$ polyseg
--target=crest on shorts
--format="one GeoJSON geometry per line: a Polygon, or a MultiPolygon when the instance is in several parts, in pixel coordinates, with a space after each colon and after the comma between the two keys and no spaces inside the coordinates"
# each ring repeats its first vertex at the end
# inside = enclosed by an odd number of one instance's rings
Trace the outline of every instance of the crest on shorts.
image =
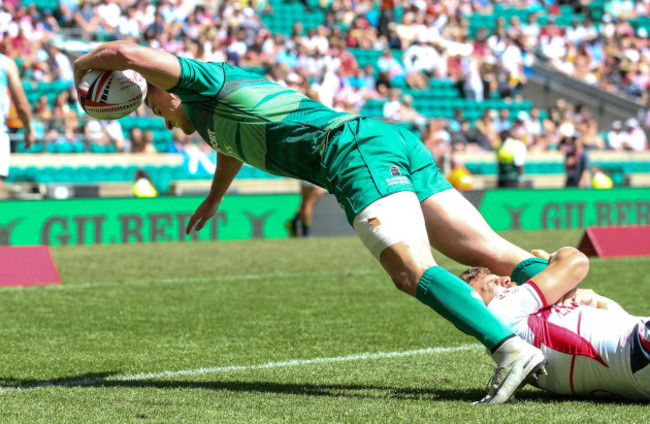
{"type": "Polygon", "coordinates": [[[390,166],[390,171],[392,176],[397,176],[401,175],[401,173],[399,167],[395,165],[391,165],[393,166],[390,166]]]}

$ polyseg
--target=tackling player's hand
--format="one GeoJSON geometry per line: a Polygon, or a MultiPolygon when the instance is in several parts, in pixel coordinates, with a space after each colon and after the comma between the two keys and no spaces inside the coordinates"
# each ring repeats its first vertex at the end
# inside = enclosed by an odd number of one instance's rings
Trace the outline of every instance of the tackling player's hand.
{"type": "Polygon", "coordinates": [[[536,249],[531,251],[531,254],[536,257],[547,260],[550,260],[551,255],[549,253],[542,249],[536,249]]]}
{"type": "Polygon", "coordinates": [[[602,303],[600,300],[600,296],[596,294],[593,290],[589,289],[574,289],[569,292],[561,299],[555,305],[568,306],[573,306],[582,305],[597,308],[603,309],[607,309],[607,305],[602,303]]]}
{"type": "Polygon", "coordinates": [[[190,234],[193,228],[197,231],[201,230],[207,222],[209,220],[214,216],[220,204],[220,201],[211,200],[208,196],[201,204],[194,213],[190,219],[186,228],[186,234],[190,234]]]}

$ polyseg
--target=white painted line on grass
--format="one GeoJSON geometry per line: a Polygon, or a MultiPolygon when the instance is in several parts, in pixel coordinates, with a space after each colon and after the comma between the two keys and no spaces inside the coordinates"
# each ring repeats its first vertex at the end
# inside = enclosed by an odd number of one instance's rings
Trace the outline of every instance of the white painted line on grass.
{"type": "Polygon", "coordinates": [[[68,381],[60,381],[52,380],[25,386],[0,386],[0,393],[28,391],[49,387],[69,387],[99,385],[104,383],[136,381],[160,379],[183,376],[192,376],[264,369],[331,363],[402,357],[427,354],[441,354],[480,349],[483,345],[475,344],[469,344],[453,347],[437,347],[403,351],[385,352],[370,352],[337,357],[327,357],[308,359],[300,359],[276,362],[270,362],[253,365],[236,365],[172,371],[166,371],[100,378],[90,378],[68,381]]]}
{"type": "Polygon", "coordinates": [[[122,282],[113,281],[101,282],[88,282],[77,284],[53,284],[38,286],[10,287],[1,287],[0,289],[12,291],[19,290],[39,289],[48,290],[69,290],[93,288],[114,287],[122,286],[127,287],[133,285],[153,285],[157,284],[164,285],[169,284],[215,282],[226,281],[255,280],[274,278],[296,278],[317,275],[348,275],[353,277],[375,273],[384,274],[380,267],[375,269],[367,269],[336,271],[312,270],[298,272],[287,272],[248,274],[220,275],[201,277],[152,278],[131,280],[122,282]]]}

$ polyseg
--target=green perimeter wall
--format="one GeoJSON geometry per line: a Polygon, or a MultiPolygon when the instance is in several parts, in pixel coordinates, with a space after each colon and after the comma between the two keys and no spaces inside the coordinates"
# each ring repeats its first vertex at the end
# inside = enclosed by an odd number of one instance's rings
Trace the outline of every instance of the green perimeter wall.
{"type": "Polygon", "coordinates": [[[117,198],[22,201],[0,201],[0,245],[69,245],[123,243],[214,240],[219,239],[278,238],[288,236],[284,223],[294,215],[299,203],[299,195],[295,194],[269,195],[236,195],[226,196],[215,218],[206,224],[200,232],[186,236],[184,230],[189,218],[202,201],[202,197],[117,198]]]}
{"type": "Polygon", "coordinates": [[[479,204],[478,208],[491,226],[497,231],[523,229],[527,230],[584,228],[590,226],[633,225],[650,225],[650,188],[622,188],[608,190],[586,189],[528,190],[506,189],[486,191],[479,204]]]}
{"type": "MultiPolygon", "coordinates": [[[[68,245],[151,242],[216,240],[259,238],[280,238],[288,236],[284,223],[294,215],[300,200],[298,194],[272,194],[268,195],[231,195],[226,197],[215,218],[209,222],[202,231],[186,236],[184,232],[186,224],[196,207],[203,201],[203,197],[170,197],[150,198],[44,200],[34,201],[0,201],[0,245],[68,245]]],[[[528,230],[584,228],[588,226],[627,225],[650,225],[650,188],[621,188],[609,190],[577,189],[542,190],[506,189],[486,191],[478,196],[472,196],[472,200],[494,230],[528,230]]],[[[331,222],[332,226],[348,226],[342,217],[339,222],[331,222]]]]}

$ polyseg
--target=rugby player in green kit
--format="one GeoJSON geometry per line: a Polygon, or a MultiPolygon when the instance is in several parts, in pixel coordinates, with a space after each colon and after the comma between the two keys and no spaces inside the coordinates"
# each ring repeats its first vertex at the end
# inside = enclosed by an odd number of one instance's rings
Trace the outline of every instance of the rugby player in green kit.
{"type": "Polygon", "coordinates": [[[104,44],[77,59],[74,64],[76,86],[90,69],[117,70],[134,69],[150,83],[146,103],[153,112],[164,119],[168,130],[178,127],[188,134],[196,132],[217,152],[217,167],[210,192],[189,221],[187,231],[200,230],[216,212],[229,186],[244,163],[274,174],[308,181],[324,188],[334,195],[345,210],[348,220],[368,250],[377,258],[399,290],[415,297],[485,345],[497,364],[487,395],[479,403],[505,403],[521,387],[544,369],[546,359],[540,351],[516,336],[489,313],[480,295],[460,279],[437,265],[432,255],[431,246],[459,263],[471,266],[483,266],[500,275],[512,275],[512,279],[522,285],[547,264],[497,235],[473,206],[447,182],[436,167],[428,150],[415,135],[399,127],[354,114],[336,112],[297,92],[226,63],[208,63],[176,56],[134,43],[117,41],[104,44]]]}

